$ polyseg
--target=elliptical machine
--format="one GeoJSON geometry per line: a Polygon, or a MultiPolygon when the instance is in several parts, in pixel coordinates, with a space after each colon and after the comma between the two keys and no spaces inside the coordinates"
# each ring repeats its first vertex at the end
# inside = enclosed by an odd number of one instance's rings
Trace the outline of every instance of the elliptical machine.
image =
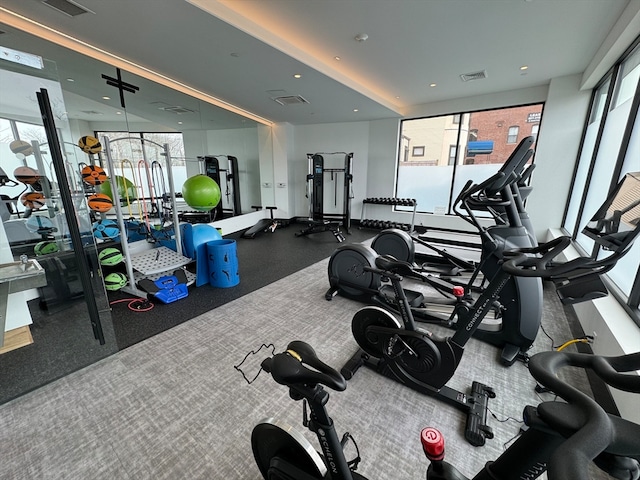
{"type": "MultiPolygon", "coordinates": [[[[453,203],[453,210],[456,215],[476,229],[480,239],[480,244],[473,246],[483,251],[483,255],[491,255],[496,249],[517,248],[536,245],[536,240],[532,225],[524,206],[520,184],[526,171],[529,176],[534,165],[526,166],[534,153],[532,146],[535,141],[533,136],[524,137],[497,172],[477,185],[470,179],[461,190],[453,203]],[[481,225],[475,213],[477,211],[489,211],[497,224],[488,228],[481,225]],[[524,235],[529,236],[528,241],[517,238],[524,235]]],[[[464,258],[436,245],[440,243],[458,245],[458,242],[433,239],[425,240],[416,234],[394,235],[397,231],[389,228],[374,239],[372,246],[378,253],[394,255],[397,259],[412,262],[417,261],[421,271],[453,278],[456,282],[461,277],[465,278],[472,276],[471,283],[479,273],[483,258],[480,263],[464,258]],[[416,252],[414,243],[425,247],[432,253],[416,252]]]]}
{"type": "MultiPolygon", "coordinates": [[[[428,323],[435,323],[458,330],[465,327],[465,321],[460,318],[481,301],[479,296],[474,302],[462,286],[456,286],[445,280],[421,272],[408,262],[402,262],[402,276],[420,279],[442,293],[444,297],[426,299],[419,291],[400,288],[399,292],[382,281],[391,277],[375,269],[378,253],[370,247],[358,243],[340,246],[330,257],[328,272],[330,287],[324,296],[329,301],[337,294],[365,303],[372,303],[399,314],[400,290],[407,297],[410,310],[415,320],[428,323]]],[[[486,323],[479,324],[472,330],[475,337],[502,348],[501,359],[503,364],[509,366],[519,359],[527,360],[526,353],[536,338],[542,318],[542,284],[538,278],[508,278],[483,314],[486,323]]],[[[487,270],[490,279],[500,274],[499,264],[492,270],[487,270]]],[[[481,294],[491,288],[489,283],[481,294]]]]}
{"type": "MultiPolygon", "coordinates": [[[[532,227],[521,201],[517,184],[533,152],[530,148],[534,141],[534,137],[525,137],[498,172],[480,184],[474,184],[469,180],[457,197],[454,208],[456,214],[476,227],[482,240],[481,258],[479,263],[465,265],[473,271],[463,283],[458,280],[463,277],[441,275],[440,286],[446,281],[450,282],[449,293],[456,285],[465,288],[464,299],[469,300],[472,291],[483,291],[473,286],[479,276],[484,278],[483,286],[499,271],[503,251],[516,248],[529,248],[537,244],[532,231],[532,227]],[[504,215],[506,224],[484,228],[472,212],[482,208],[500,208],[504,215]],[[463,206],[469,215],[461,215],[458,205],[463,206]]],[[[509,367],[518,359],[527,360],[526,354],[536,338],[542,318],[542,282],[537,278],[510,277],[502,290],[495,309],[496,314],[489,318],[475,331],[474,337],[502,349],[501,362],[509,367]]],[[[386,254],[415,265],[415,242],[436,249],[419,238],[399,230],[390,229],[382,232],[372,240],[372,249],[378,254],[386,254]]],[[[457,312],[460,296],[447,302],[439,298],[412,302],[415,317],[418,321],[437,324],[456,329],[459,327],[457,312]]],[[[434,284],[433,276],[429,275],[432,266],[425,263],[404,274],[434,284]]],[[[466,266],[444,250],[439,256],[422,257],[423,262],[443,257],[457,268],[462,269],[466,266]]],[[[338,285],[343,281],[340,277],[330,277],[331,286],[338,285]]],[[[334,253],[335,257],[343,255],[342,251],[350,246],[343,246],[334,253]]],[[[436,287],[441,293],[445,288],[436,287]]],[[[332,256],[332,261],[340,261],[332,256]]]]}

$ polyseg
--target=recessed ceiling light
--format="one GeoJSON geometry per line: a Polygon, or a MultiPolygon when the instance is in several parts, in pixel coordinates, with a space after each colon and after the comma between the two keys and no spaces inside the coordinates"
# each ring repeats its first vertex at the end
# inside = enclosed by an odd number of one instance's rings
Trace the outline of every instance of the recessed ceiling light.
{"type": "Polygon", "coordinates": [[[103,96],[102,99],[106,100],[110,100],[110,97],[108,96],[103,96]]]}
{"type": "Polygon", "coordinates": [[[341,59],[341,57],[340,56],[336,56],[333,58],[337,61],[340,61],[341,59]]]}
{"type": "Polygon", "coordinates": [[[179,121],[178,124],[181,125],[184,123],[181,121],[179,121]]]}
{"type": "Polygon", "coordinates": [[[301,78],[303,76],[300,74],[294,74],[293,77],[297,79],[301,78]]]}
{"type": "Polygon", "coordinates": [[[528,69],[528,66],[526,65],[524,65],[520,67],[520,71],[521,70],[523,71],[528,69]]]}
{"type": "Polygon", "coordinates": [[[76,81],[72,78],[67,78],[66,80],[69,82],[73,82],[76,81]]]}
{"type": "Polygon", "coordinates": [[[396,99],[400,99],[400,96],[395,96],[396,99]]]}
{"type": "Polygon", "coordinates": [[[123,113],[120,111],[116,111],[117,116],[118,115],[121,115],[123,113]]]}
{"type": "Polygon", "coordinates": [[[354,111],[352,112],[357,112],[360,110],[356,108],[352,110],[354,111]]]}
{"type": "Polygon", "coordinates": [[[436,83],[432,83],[428,86],[432,87],[436,87],[438,85],[436,83]]]}

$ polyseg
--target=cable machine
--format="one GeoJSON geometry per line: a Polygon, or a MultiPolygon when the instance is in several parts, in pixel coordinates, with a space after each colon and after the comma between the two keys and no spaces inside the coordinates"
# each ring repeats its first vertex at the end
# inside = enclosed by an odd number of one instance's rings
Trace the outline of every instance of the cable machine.
{"type": "Polygon", "coordinates": [[[295,235],[300,236],[327,231],[331,231],[339,242],[346,240],[340,229],[341,225],[350,235],[351,221],[351,201],[353,197],[352,190],[352,163],[353,153],[337,152],[320,152],[313,154],[307,154],[309,167],[307,178],[306,195],[309,200],[309,216],[307,220],[308,227],[295,235]],[[325,213],[325,188],[326,183],[332,182],[334,187],[333,196],[334,204],[336,208],[339,200],[339,179],[342,175],[342,213],[325,213]],[[344,166],[340,168],[326,168],[323,155],[344,155],[344,166]],[[329,182],[324,178],[329,174],[329,182]]]}
{"type": "Polygon", "coordinates": [[[226,198],[226,204],[231,208],[224,208],[222,200],[215,208],[216,212],[215,218],[219,220],[223,218],[225,213],[235,216],[242,213],[240,201],[240,191],[238,169],[238,161],[237,157],[229,155],[212,155],[208,156],[198,157],[198,160],[204,162],[204,173],[208,176],[216,181],[222,190],[223,186],[222,176],[224,175],[224,184],[226,188],[222,193],[226,198]],[[227,158],[227,168],[221,168],[219,159],[220,157],[227,158]]]}

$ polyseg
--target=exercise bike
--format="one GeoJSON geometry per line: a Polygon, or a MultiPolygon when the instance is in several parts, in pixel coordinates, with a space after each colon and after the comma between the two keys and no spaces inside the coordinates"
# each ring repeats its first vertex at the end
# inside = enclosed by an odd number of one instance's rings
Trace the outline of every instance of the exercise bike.
{"type": "Polygon", "coordinates": [[[346,381],[336,370],[319,360],[313,348],[304,342],[296,341],[289,343],[286,352],[277,354],[264,360],[261,365],[263,370],[271,374],[276,382],[289,388],[291,399],[298,401],[302,399],[305,403],[303,425],[316,434],[322,449],[322,459],[304,436],[271,418],[262,421],[252,430],[251,443],[254,457],[261,473],[266,480],[365,480],[367,478],[355,472],[358,461],[348,462],[345,457],[344,448],[351,436],[347,433],[339,440],[334,424],[325,407],[330,396],[323,385],[337,391],[346,390],[346,381]],[[306,405],[309,404],[310,418],[307,416],[306,405]],[[306,368],[305,363],[314,369],[306,368]]]}
{"type": "MultiPolygon", "coordinates": [[[[505,480],[536,479],[548,469],[548,479],[589,479],[588,466],[591,460],[601,469],[613,477],[622,480],[637,480],[640,476],[640,425],[606,413],[593,399],[558,378],[557,373],[562,367],[577,367],[589,369],[609,386],[629,392],[640,393],[640,376],[626,374],[640,369],[640,353],[611,357],[555,351],[533,355],[529,363],[529,371],[535,379],[567,402],[546,401],[536,407],[528,406],[524,409],[525,428],[519,438],[493,462],[489,462],[472,480],[505,480]]],[[[424,451],[431,462],[427,471],[427,480],[470,480],[444,459],[444,440],[438,429],[426,428],[420,433],[424,451]]]]}
{"type": "MultiPolygon", "coordinates": [[[[528,427],[521,437],[493,462],[487,464],[473,480],[517,480],[538,478],[549,466],[549,480],[587,479],[586,464],[593,459],[601,469],[619,479],[638,479],[640,452],[640,426],[616,417],[608,416],[592,399],[556,378],[556,372],[560,367],[571,365],[591,368],[610,385],[628,391],[640,392],[640,378],[618,373],[640,369],[640,354],[617,357],[600,357],[562,352],[545,352],[532,357],[530,370],[538,382],[550,388],[570,403],[546,402],[537,407],[525,407],[525,417],[528,427]]],[[[286,351],[264,360],[261,365],[276,382],[289,388],[291,399],[305,402],[303,425],[316,435],[322,450],[322,457],[301,433],[271,418],[265,419],[256,425],[252,431],[251,442],[254,458],[263,477],[267,480],[367,480],[364,476],[356,472],[360,458],[347,462],[344,452],[345,445],[352,437],[347,432],[340,441],[326,407],[330,396],[323,385],[340,392],[346,389],[346,381],[338,372],[320,360],[311,346],[300,340],[289,343],[286,351]],[[307,403],[310,411],[310,418],[306,409],[307,403]]],[[[444,441],[439,431],[426,427],[419,435],[425,455],[431,462],[427,470],[427,480],[469,480],[444,459],[444,441]]]]}

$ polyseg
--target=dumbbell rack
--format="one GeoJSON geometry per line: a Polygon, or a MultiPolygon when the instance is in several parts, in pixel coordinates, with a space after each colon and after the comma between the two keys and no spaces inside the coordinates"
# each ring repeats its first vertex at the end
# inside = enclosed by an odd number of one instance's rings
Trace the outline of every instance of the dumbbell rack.
{"type": "Polygon", "coordinates": [[[386,228],[399,228],[406,231],[413,232],[415,224],[415,217],[417,206],[417,202],[415,199],[388,197],[374,197],[372,198],[365,198],[363,201],[360,220],[360,227],[377,228],[385,229],[386,228]],[[380,205],[403,206],[412,206],[413,208],[412,216],[410,224],[387,221],[365,219],[365,210],[367,205],[380,205]]]}

